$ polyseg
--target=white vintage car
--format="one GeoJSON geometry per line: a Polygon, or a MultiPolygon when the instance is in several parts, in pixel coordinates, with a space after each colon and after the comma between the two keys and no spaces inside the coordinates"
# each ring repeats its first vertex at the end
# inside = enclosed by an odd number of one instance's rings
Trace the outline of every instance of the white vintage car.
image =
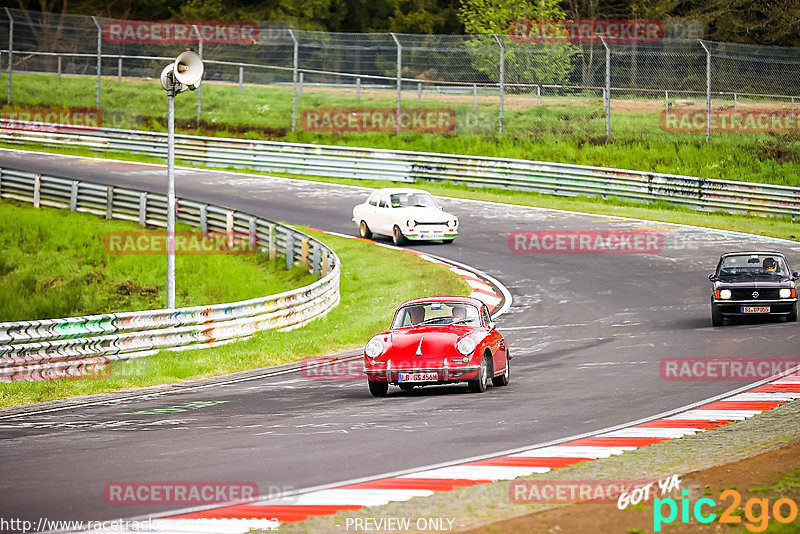
{"type": "Polygon", "coordinates": [[[452,243],[457,234],[458,222],[457,217],[442,210],[430,193],[420,190],[405,188],[388,188],[374,191],[365,202],[353,207],[353,220],[358,227],[360,236],[369,240],[373,234],[390,236],[395,245],[405,244],[406,240],[417,241],[440,240],[444,243],[452,243]]]}

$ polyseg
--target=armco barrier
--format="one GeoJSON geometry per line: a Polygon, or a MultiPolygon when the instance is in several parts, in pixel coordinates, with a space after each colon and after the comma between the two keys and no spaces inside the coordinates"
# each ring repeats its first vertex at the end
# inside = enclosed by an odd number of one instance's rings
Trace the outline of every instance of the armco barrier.
{"type": "MultiPolygon", "coordinates": [[[[382,179],[401,182],[442,181],[473,186],[515,189],[556,195],[613,197],[644,202],[662,200],[704,211],[720,210],[735,213],[800,216],[800,188],[636,171],[503,158],[490,158],[405,151],[204,137],[176,135],[176,157],[183,161],[206,166],[242,168],[273,172],[360,179],[382,179]]],[[[79,145],[100,151],[121,151],[167,157],[167,134],[115,129],[95,129],[73,126],[0,120],[0,140],[9,143],[38,143],[50,146],[79,145]]]]}
{"type": "MultiPolygon", "coordinates": [[[[248,236],[252,244],[271,256],[284,255],[287,259],[287,267],[298,263],[322,278],[310,285],[282,293],[239,302],[165,310],[152,310],[44,320],[0,323],[0,381],[85,375],[102,362],[150,355],[164,349],[192,348],[217,345],[248,337],[256,332],[271,329],[290,330],[322,316],[339,303],[339,261],[334,251],[312,237],[281,224],[216,206],[178,199],[177,220],[197,226],[206,234],[248,236]]],[[[44,205],[97,214],[109,218],[129,220],[152,226],[166,226],[166,196],[0,167],[0,198],[9,198],[33,203],[37,207],[44,205]]]]}

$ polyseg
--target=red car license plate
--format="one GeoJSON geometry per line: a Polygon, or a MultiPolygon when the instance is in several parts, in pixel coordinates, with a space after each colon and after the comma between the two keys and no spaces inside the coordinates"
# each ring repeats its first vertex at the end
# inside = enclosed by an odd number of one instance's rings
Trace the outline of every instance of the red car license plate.
{"type": "Polygon", "coordinates": [[[770,307],[768,306],[754,307],[743,306],[741,309],[743,314],[744,313],[770,313],[770,307]]]}
{"type": "Polygon", "coordinates": [[[400,373],[398,378],[398,382],[433,382],[438,381],[438,373],[400,373]]]}

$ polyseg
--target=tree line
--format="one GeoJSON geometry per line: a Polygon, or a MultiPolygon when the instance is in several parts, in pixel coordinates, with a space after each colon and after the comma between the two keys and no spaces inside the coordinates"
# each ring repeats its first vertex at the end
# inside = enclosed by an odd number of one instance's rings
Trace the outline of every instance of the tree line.
{"type": "Polygon", "coordinates": [[[510,21],[517,19],[567,20],[606,19],[655,19],[662,20],[683,19],[702,23],[706,40],[777,46],[800,46],[800,0],[356,0],[12,0],[9,4],[21,9],[57,13],[66,13],[138,20],[261,20],[287,23],[299,29],[341,32],[388,32],[430,34],[499,33],[507,31],[510,21]]]}

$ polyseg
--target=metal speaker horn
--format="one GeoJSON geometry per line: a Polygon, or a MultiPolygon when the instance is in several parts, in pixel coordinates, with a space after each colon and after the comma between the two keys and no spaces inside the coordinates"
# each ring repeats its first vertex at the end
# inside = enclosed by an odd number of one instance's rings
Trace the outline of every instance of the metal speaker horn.
{"type": "Polygon", "coordinates": [[[174,63],[174,76],[176,81],[187,86],[190,90],[194,90],[198,88],[202,79],[204,71],[204,66],[201,58],[195,52],[187,51],[180,54],[176,59],[174,63]]]}
{"type": "Polygon", "coordinates": [[[164,89],[168,91],[171,86],[175,88],[176,93],[180,93],[188,90],[189,89],[186,85],[175,82],[174,71],[174,64],[168,64],[162,71],[160,78],[161,84],[164,89]]]}

